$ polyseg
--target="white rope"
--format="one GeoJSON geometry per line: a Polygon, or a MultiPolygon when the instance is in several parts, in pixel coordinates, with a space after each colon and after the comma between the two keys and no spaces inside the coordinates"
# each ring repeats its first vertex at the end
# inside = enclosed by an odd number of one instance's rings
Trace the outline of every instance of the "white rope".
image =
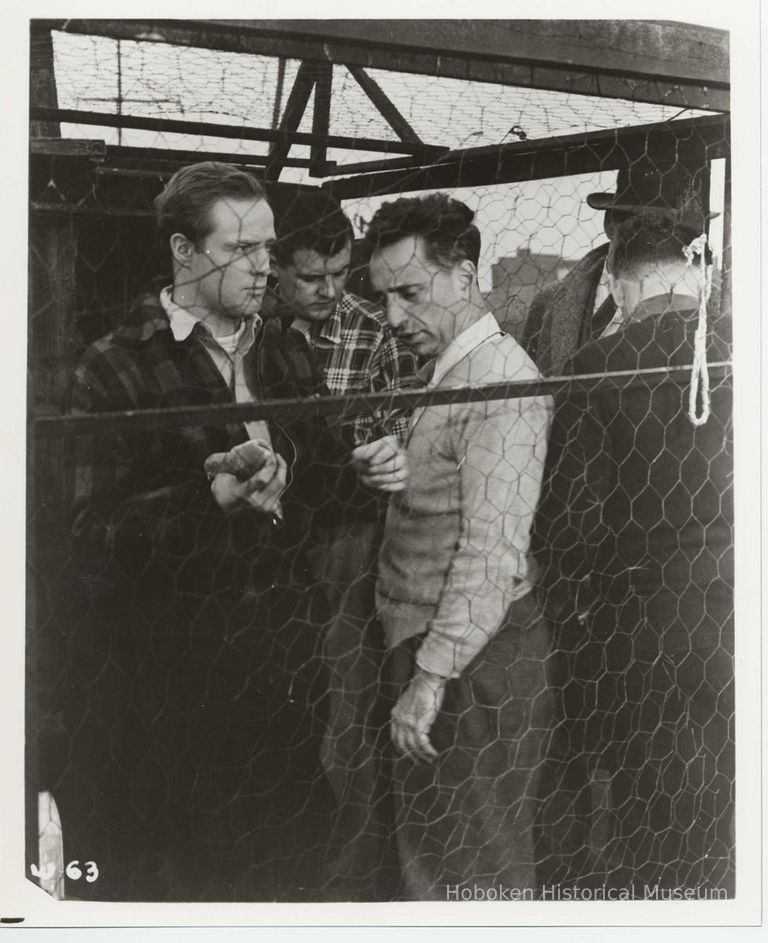
{"type": "Polygon", "coordinates": [[[699,296],[698,321],[694,339],[694,352],[689,399],[688,416],[694,427],[705,424],[710,414],[710,396],[708,367],[706,357],[707,305],[711,290],[711,266],[707,267],[705,257],[705,249],[707,242],[707,235],[703,233],[682,249],[688,266],[693,264],[695,256],[698,254],[702,280],[699,296]],[[699,388],[701,388],[702,409],[700,417],[695,414],[699,388]]]}

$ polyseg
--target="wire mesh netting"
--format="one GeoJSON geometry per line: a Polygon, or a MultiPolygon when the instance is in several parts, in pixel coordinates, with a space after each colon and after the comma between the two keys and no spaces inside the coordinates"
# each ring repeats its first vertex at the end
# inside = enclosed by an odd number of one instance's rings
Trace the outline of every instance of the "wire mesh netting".
{"type": "MultiPolygon", "coordinates": [[[[284,116],[288,95],[299,70],[300,61],[286,59],[283,79],[278,83],[278,58],[217,50],[53,32],[53,49],[60,108],[148,115],[245,125],[268,125],[273,116],[284,116]]],[[[421,138],[449,148],[476,146],[644,124],[706,114],[696,108],[596,97],[373,69],[369,73],[421,138]]],[[[334,93],[330,111],[330,132],[355,137],[396,138],[384,117],[370,106],[370,100],[346,66],[333,66],[334,93]]],[[[120,142],[158,146],[145,132],[135,130],[120,142]]],[[[312,131],[312,107],[308,108],[297,130],[312,131]]],[[[172,136],[161,140],[166,147],[176,146],[172,136]]],[[[210,150],[202,134],[196,145],[210,150]]],[[[118,143],[118,132],[107,142],[118,143]]],[[[366,152],[351,152],[358,158],[366,152]]]]}
{"type": "Polygon", "coordinates": [[[173,45],[148,35],[130,40],[53,31],[48,66],[60,115],[38,114],[30,170],[30,458],[28,652],[29,859],[56,897],[120,900],[263,900],[542,899],[734,895],[733,537],[728,132],[724,117],[681,107],[335,64],[329,73],[296,59],[173,45]],[[156,226],[156,200],[178,169],[213,157],[244,170],[235,188],[203,200],[170,241],[156,226]],[[127,116],[204,123],[169,130],[120,123],[127,116]],[[77,123],[82,110],[116,118],[111,128],[77,123]],[[390,204],[402,195],[414,199],[400,216],[390,204]],[[391,144],[395,163],[379,161],[391,144]]]}

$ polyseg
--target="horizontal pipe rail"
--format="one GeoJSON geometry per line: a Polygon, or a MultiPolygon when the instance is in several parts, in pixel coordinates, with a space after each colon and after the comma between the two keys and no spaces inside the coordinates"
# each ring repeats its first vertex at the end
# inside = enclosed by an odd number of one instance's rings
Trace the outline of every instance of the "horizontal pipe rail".
{"type": "MultiPolygon", "coordinates": [[[[561,393],[595,392],[602,389],[626,389],[637,385],[652,389],[669,382],[685,383],[691,372],[691,365],[677,367],[564,376],[528,381],[516,381],[457,388],[402,390],[395,392],[272,400],[246,404],[209,405],[188,407],[40,416],[31,418],[32,433],[37,438],[93,434],[107,434],[126,429],[137,431],[143,427],[159,428],[171,426],[242,422],[273,418],[279,419],[298,415],[324,415],[341,419],[383,411],[404,411],[425,406],[509,399],[561,393]]],[[[709,364],[710,380],[729,380],[733,366],[730,360],[709,364]]]]}
{"type": "Polygon", "coordinates": [[[387,140],[372,138],[283,131],[279,129],[252,128],[247,126],[146,116],[41,107],[30,107],[30,120],[37,121],[63,122],[83,125],[178,133],[212,137],[273,142],[286,146],[296,144],[312,145],[323,144],[328,147],[390,153],[404,153],[426,158],[436,153],[443,153],[444,149],[398,140],[387,140]]]}

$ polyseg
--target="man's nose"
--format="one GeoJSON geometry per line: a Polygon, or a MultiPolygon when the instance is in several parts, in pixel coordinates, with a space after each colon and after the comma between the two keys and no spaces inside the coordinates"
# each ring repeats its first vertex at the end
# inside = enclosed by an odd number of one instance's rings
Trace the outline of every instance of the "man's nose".
{"type": "Polygon", "coordinates": [[[268,276],[270,269],[270,252],[266,249],[257,249],[248,255],[251,270],[254,276],[265,278],[268,276]]]}
{"type": "Polygon", "coordinates": [[[321,297],[331,299],[335,297],[335,288],[334,281],[331,275],[327,275],[319,282],[319,288],[321,297]]]}
{"type": "Polygon", "coordinates": [[[386,318],[390,327],[395,331],[404,323],[406,317],[400,305],[396,299],[388,296],[384,302],[386,318]]]}

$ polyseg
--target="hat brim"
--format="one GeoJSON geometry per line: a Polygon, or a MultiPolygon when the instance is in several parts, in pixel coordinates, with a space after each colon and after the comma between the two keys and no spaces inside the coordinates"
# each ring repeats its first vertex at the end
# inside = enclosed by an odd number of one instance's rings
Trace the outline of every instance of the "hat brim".
{"type": "Polygon", "coordinates": [[[588,194],[586,201],[591,208],[601,210],[607,209],[615,198],[616,193],[596,192],[588,194]]]}
{"type": "MultiPolygon", "coordinates": [[[[629,212],[636,212],[646,209],[672,215],[686,215],[684,211],[666,206],[657,206],[652,203],[633,204],[619,203],[614,202],[616,198],[616,193],[590,193],[585,200],[591,208],[598,210],[612,209],[629,212]]],[[[709,211],[704,217],[709,220],[719,217],[721,213],[709,211]]]]}

